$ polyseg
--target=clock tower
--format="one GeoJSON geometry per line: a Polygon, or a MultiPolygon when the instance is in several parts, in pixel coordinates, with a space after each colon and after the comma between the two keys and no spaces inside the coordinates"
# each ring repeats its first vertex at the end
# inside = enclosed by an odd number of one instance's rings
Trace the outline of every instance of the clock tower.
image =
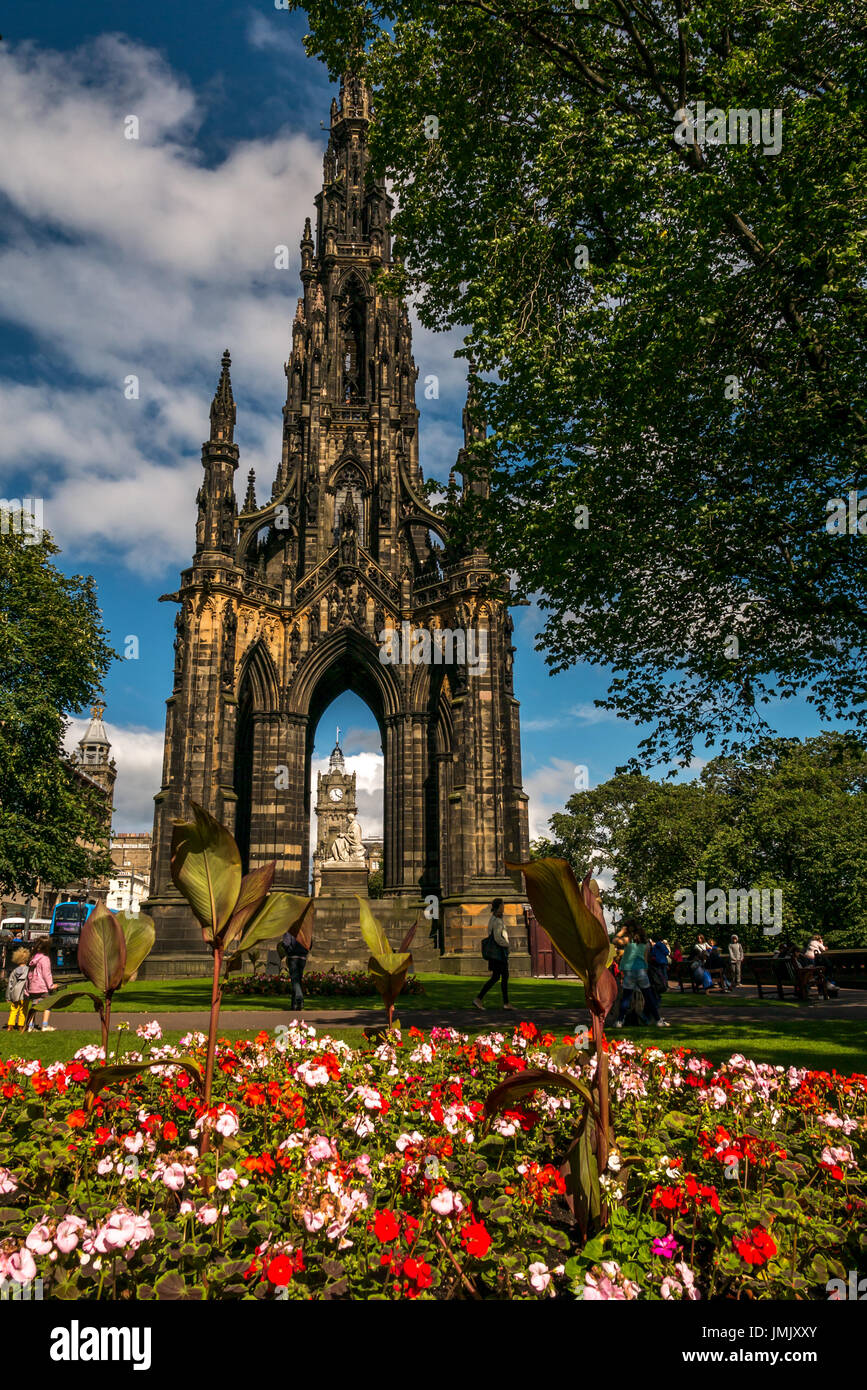
{"type": "Polygon", "coordinates": [[[356,774],[346,772],[344,755],[339,743],[339,729],[338,725],[335,746],[330,755],[328,771],[317,775],[317,795],[315,809],[317,817],[317,846],[313,859],[314,894],[319,895],[323,862],[329,859],[331,847],[336,837],[346,835],[357,812],[356,789],[356,774]]]}

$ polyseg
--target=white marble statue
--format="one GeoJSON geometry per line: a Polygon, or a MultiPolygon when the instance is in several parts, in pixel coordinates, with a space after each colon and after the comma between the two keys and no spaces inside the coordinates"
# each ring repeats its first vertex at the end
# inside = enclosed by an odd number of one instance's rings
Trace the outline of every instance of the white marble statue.
{"type": "Polygon", "coordinates": [[[365,859],[361,827],[357,819],[353,818],[345,831],[336,835],[331,845],[329,853],[329,859],[341,862],[354,862],[363,863],[365,859]]]}

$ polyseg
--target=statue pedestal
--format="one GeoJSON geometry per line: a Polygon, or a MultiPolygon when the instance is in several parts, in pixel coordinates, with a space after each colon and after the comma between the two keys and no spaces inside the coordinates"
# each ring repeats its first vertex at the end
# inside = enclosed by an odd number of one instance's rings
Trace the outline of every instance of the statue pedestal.
{"type": "Polygon", "coordinates": [[[367,897],[368,874],[366,865],[363,861],[342,863],[338,861],[330,861],[321,864],[321,874],[320,897],[349,896],[356,893],[365,898],[367,897]]]}

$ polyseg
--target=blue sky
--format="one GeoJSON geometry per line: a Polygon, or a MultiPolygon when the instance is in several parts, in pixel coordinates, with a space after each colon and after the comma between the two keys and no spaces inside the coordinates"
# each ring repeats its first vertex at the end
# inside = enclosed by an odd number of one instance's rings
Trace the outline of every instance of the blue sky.
{"type": "MultiPolygon", "coordinates": [[[[160,777],[165,699],[170,692],[174,605],[157,603],[191,559],[201,448],[223,348],[232,350],[241,478],[252,465],[269,486],[278,456],[291,322],[300,288],[298,242],[318,188],[332,88],[323,67],[303,53],[304,18],[265,5],[173,0],[147,4],[23,0],[4,18],[0,65],[3,136],[0,146],[0,489],[4,497],[44,497],[46,526],[62,546],[61,568],[95,575],[106,625],[119,652],[130,635],[138,638],[138,659],[116,663],[106,682],[107,722],[119,767],[115,827],[148,830],[160,777]],[[291,269],[274,270],[274,246],[289,245],[291,269]],[[124,139],[125,117],[139,117],[139,140],[124,139]],[[139,399],[125,399],[124,381],[138,376],[139,399]]],[[[534,644],[541,616],[533,606],[515,610],[515,691],[522,704],[524,768],[533,835],[572,793],[576,766],[585,765],[594,786],[636,751],[641,732],[593,707],[607,687],[603,670],[584,665],[552,678],[534,644]]],[[[460,446],[466,375],[453,356],[461,335],[431,335],[415,325],[414,348],[421,381],[432,372],[440,378],[439,399],[428,401],[419,390],[421,464],[426,474],[444,480],[460,446]]],[[[324,715],[317,737],[317,764],[332,748],[335,722],[359,776],[361,821],[368,834],[379,831],[382,771],[372,715],[348,692],[324,715]]],[[[792,702],[780,712],[779,731],[804,736],[818,731],[807,705],[792,702]]]]}

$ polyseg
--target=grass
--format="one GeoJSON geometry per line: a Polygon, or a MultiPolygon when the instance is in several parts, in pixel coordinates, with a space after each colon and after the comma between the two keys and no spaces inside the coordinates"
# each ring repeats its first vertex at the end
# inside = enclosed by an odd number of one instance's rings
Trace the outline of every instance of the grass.
{"type": "MultiPolygon", "coordinates": [[[[737,1052],[760,1062],[817,1069],[867,1072],[867,1031],[862,1024],[843,1021],[799,1020],[796,1029],[790,1025],[764,1022],[712,1028],[705,1024],[676,1023],[670,1029],[624,1028],[612,1036],[637,1040],[644,1046],[655,1045],[666,1051],[684,1045],[719,1063],[737,1052]]],[[[95,1031],[65,1030],[50,1034],[0,1032],[0,1057],[38,1057],[44,1061],[67,1060],[81,1047],[99,1040],[95,1031]]],[[[319,1029],[356,1047],[365,1042],[361,1028],[336,1027],[331,1030],[319,1024],[319,1029]]],[[[475,1037],[479,1032],[506,1031],[522,1017],[519,1011],[505,1024],[497,1018],[468,1030],[475,1037]]],[[[221,1028],[220,1036],[248,1036],[252,1030],[228,1026],[221,1028]]],[[[123,1044],[125,1052],[142,1046],[136,1036],[127,1034],[123,1044]]],[[[162,1042],[177,1042],[182,1033],[166,1030],[162,1042]]],[[[111,1051],[115,1034],[112,1030],[111,1051]]]]}
{"type": "MultiPolygon", "coordinates": [[[[211,980],[203,977],[162,980],[146,980],[127,985],[115,997],[114,1008],[128,1012],[141,1012],[150,1017],[164,1012],[207,1011],[210,1005],[211,980]]],[[[424,986],[425,994],[402,996],[399,1010],[404,1016],[416,1010],[449,1009],[470,1009],[476,992],[489,975],[459,976],[421,972],[418,977],[424,986]]],[[[510,997],[519,1010],[536,1008],[579,1009],[584,1006],[583,986],[577,981],[569,979],[556,980],[513,977],[510,981],[510,997]]],[[[665,1009],[688,1010],[695,1007],[725,1007],[733,1002],[749,1006],[763,1006],[792,1010],[792,1002],[766,998],[763,1002],[753,995],[702,995],[672,990],[665,997],[665,1009]]],[[[220,1012],[286,1010],[290,996],[225,995],[220,1012]]],[[[340,1010],[378,1006],[378,997],[326,996],[306,995],[309,1007],[319,1010],[340,1010]]],[[[63,1012],[91,1012],[90,1004],[82,1002],[63,1012]]]]}

